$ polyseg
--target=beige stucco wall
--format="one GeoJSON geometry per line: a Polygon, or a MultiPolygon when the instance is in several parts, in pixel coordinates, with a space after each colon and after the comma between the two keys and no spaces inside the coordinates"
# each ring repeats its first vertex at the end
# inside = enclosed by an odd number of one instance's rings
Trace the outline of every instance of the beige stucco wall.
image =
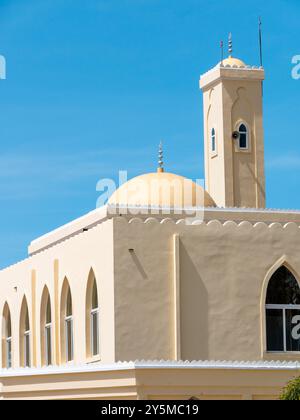
{"type": "Polygon", "coordinates": [[[271,274],[282,264],[286,264],[299,280],[300,231],[297,223],[285,223],[290,219],[299,220],[299,214],[234,212],[214,210],[209,216],[219,215],[220,219],[251,217],[280,220],[281,223],[214,221],[197,222],[192,226],[174,219],[141,219],[128,217],[105,219],[95,227],[54,245],[18,264],[0,272],[0,302],[1,314],[6,301],[9,306],[12,318],[13,350],[13,365],[16,369],[20,365],[19,336],[21,305],[25,294],[28,304],[31,328],[32,366],[42,366],[40,326],[42,294],[46,285],[49,290],[52,308],[54,364],[61,364],[60,331],[60,304],[62,287],[65,277],[69,282],[73,299],[75,364],[90,362],[86,354],[85,303],[89,272],[93,269],[97,280],[100,308],[101,361],[105,363],[143,359],[186,360],[259,360],[264,359],[299,360],[300,354],[265,354],[264,295],[271,274]]]}
{"type": "Polygon", "coordinates": [[[52,334],[54,363],[61,364],[60,333],[60,302],[63,283],[66,277],[70,286],[73,303],[74,327],[74,363],[81,363],[86,360],[85,331],[85,301],[87,284],[90,270],[93,269],[97,282],[99,299],[101,310],[101,355],[103,362],[114,362],[114,310],[113,306],[114,298],[113,275],[113,221],[107,221],[106,223],[100,224],[86,232],[81,233],[29,258],[22,262],[0,272],[0,304],[1,316],[5,302],[7,302],[11,311],[13,344],[13,366],[18,367],[20,363],[19,358],[19,325],[21,305],[25,294],[28,303],[31,331],[31,357],[33,366],[41,366],[40,314],[42,295],[45,285],[49,289],[52,311],[52,334]]]}
{"type": "Polygon", "coordinates": [[[152,219],[146,222],[136,219],[129,222],[121,217],[115,220],[114,238],[115,270],[115,312],[116,360],[154,359],[173,359],[176,352],[175,345],[175,331],[180,328],[180,359],[185,360],[244,360],[279,359],[300,359],[300,354],[287,355],[265,354],[264,304],[266,287],[271,274],[285,262],[299,280],[300,270],[299,256],[300,250],[300,231],[298,225],[291,223],[285,226],[278,224],[267,225],[263,223],[253,224],[244,221],[239,225],[229,221],[222,224],[216,221],[188,227],[184,222],[176,224],[172,221],[159,222],[152,219]],[[174,295],[175,273],[174,261],[179,266],[179,283],[180,319],[176,319],[174,312],[175,299],[174,295]],[[178,257],[174,260],[174,234],[179,236],[179,248],[178,257]]]}

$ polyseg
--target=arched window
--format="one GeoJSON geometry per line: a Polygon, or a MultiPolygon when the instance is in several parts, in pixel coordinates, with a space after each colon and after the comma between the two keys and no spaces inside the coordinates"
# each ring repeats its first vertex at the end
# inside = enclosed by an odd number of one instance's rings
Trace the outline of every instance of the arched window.
{"type": "Polygon", "coordinates": [[[62,291],[61,304],[61,337],[62,359],[65,362],[69,362],[73,361],[74,355],[73,329],[73,312],[72,297],[70,288],[67,279],[65,279],[62,291]]]}
{"type": "Polygon", "coordinates": [[[51,303],[50,296],[47,287],[45,287],[42,297],[41,310],[41,343],[42,363],[47,366],[52,365],[52,324],[51,303]]]}
{"type": "Polygon", "coordinates": [[[212,128],[211,135],[211,150],[212,152],[216,152],[216,132],[215,128],[212,128]]]}
{"type": "Polygon", "coordinates": [[[238,132],[239,132],[239,148],[242,149],[248,149],[249,145],[249,139],[248,130],[245,124],[243,123],[241,124],[240,124],[238,132]]]}
{"type": "Polygon", "coordinates": [[[22,367],[30,367],[31,365],[30,339],[31,339],[29,315],[27,302],[25,297],[24,297],[21,308],[20,321],[20,363],[22,367]]]}
{"type": "Polygon", "coordinates": [[[4,307],[3,313],[2,326],[2,366],[8,369],[12,367],[12,338],[11,317],[10,312],[7,302],[4,307]]]}
{"type": "Polygon", "coordinates": [[[86,337],[87,353],[87,357],[95,357],[100,354],[99,323],[99,312],[98,291],[97,286],[96,279],[92,270],[91,271],[89,277],[87,289],[86,302],[86,337]]]}
{"type": "Polygon", "coordinates": [[[293,274],[284,265],[275,272],[270,280],[267,291],[266,304],[266,317],[267,339],[267,350],[271,352],[300,352],[300,288],[298,283],[293,274]]]}

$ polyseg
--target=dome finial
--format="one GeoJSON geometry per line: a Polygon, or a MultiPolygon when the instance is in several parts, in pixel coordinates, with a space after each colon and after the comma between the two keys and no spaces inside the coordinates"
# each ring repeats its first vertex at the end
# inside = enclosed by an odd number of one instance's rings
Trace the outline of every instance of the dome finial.
{"type": "Polygon", "coordinates": [[[232,33],[231,32],[229,33],[228,46],[229,55],[230,59],[232,57],[233,47],[232,37],[232,33]]]}
{"type": "Polygon", "coordinates": [[[158,167],[157,172],[161,172],[160,173],[164,172],[164,168],[163,165],[164,167],[163,156],[163,145],[162,140],[159,145],[159,153],[158,158],[159,156],[158,167]]]}

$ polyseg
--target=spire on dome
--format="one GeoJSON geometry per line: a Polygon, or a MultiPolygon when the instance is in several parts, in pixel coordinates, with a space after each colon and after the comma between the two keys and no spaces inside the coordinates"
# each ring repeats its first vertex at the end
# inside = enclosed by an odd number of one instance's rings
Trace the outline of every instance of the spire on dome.
{"type": "Polygon", "coordinates": [[[232,37],[232,33],[231,32],[229,33],[228,46],[229,55],[230,59],[232,57],[233,47],[232,37]]]}
{"type": "Polygon", "coordinates": [[[164,172],[164,168],[163,155],[163,146],[162,142],[160,142],[159,147],[159,153],[158,158],[159,156],[158,167],[157,172],[164,172]]]}

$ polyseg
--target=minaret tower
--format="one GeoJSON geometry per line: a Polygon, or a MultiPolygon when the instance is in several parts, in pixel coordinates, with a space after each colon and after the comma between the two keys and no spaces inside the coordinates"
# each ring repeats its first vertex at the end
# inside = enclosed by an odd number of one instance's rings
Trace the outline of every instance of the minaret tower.
{"type": "Polygon", "coordinates": [[[262,99],[262,85],[264,78],[264,68],[247,66],[243,61],[232,57],[232,35],[229,34],[229,58],[222,61],[214,68],[200,78],[200,86],[203,92],[204,100],[205,179],[207,190],[219,207],[232,207],[265,208],[264,145],[262,99]]]}

